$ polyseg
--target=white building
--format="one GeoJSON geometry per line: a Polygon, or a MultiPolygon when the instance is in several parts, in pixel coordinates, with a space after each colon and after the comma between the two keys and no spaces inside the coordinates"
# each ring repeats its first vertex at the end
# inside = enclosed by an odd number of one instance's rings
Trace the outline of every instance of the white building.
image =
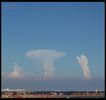
{"type": "Polygon", "coordinates": [[[6,88],[8,89],[2,89],[2,91],[8,91],[6,92],[11,91],[18,91],[16,92],[21,91],[27,91],[24,89],[12,89],[6,88]]]}

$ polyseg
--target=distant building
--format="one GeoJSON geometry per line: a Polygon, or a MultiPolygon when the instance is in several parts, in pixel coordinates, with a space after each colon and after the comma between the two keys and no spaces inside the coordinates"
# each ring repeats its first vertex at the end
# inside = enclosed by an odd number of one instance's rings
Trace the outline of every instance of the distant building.
{"type": "Polygon", "coordinates": [[[6,88],[8,89],[2,89],[2,93],[4,91],[8,91],[6,92],[11,91],[27,91],[24,89],[12,89],[6,88]]]}

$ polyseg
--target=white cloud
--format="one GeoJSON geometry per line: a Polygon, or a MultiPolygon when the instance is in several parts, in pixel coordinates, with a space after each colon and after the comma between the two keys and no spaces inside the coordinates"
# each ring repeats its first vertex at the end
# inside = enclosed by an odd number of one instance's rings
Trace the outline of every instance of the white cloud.
{"type": "Polygon", "coordinates": [[[90,79],[91,75],[90,70],[88,66],[88,60],[86,56],[82,55],[80,56],[82,57],[77,56],[76,59],[77,57],[78,62],[80,65],[83,71],[84,77],[86,79],[90,79]]]}
{"type": "Polygon", "coordinates": [[[19,67],[17,63],[14,63],[13,66],[13,70],[11,73],[10,72],[8,77],[10,78],[19,79],[24,78],[24,75],[21,68],[19,67]]]}
{"type": "Polygon", "coordinates": [[[33,58],[38,58],[42,59],[40,58],[45,59],[49,59],[50,57],[50,61],[52,58],[52,60],[57,59],[65,55],[66,54],[62,52],[58,52],[54,50],[43,49],[39,49],[37,50],[32,50],[26,53],[26,56],[31,58],[35,57],[33,58]]]}
{"type": "Polygon", "coordinates": [[[27,52],[26,55],[27,57],[33,59],[33,60],[37,60],[43,65],[44,71],[44,77],[49,78],[54,77],[55,68],[54,65],[54,61],[62,57],[63,56],[67,55],[66,54],[62,52],[58,52],[54,50],[44,49],[40,49],[36,50],[32,50],[27,52]]]}

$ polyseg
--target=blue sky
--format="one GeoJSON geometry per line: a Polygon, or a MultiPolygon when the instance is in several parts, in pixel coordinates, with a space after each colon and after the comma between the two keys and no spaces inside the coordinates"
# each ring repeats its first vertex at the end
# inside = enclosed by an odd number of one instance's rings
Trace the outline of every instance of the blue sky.
{"type": "Polygon", "coordinates": [[[12,65],[15,61],[22,68],[24,72],[28,73],[33,75],[39,77],[39,75],[42,75],[42,71],[41,67],[38,67],[39,65],[35,63],[26,57],[25,55],[27,51],[41,49],[49,49],[58,51],[66,53],[66,55],[55,62],[56,71],[55,72],[55,77],[59,77],[62,78],[66,77],[71,78],[79,78],[79,79],[83,78],[83,74],[79,64],[78,63],[76,59],[76,56],[81,56],[79,55],[84,54],[88,59],[88,63],[91,73],[92,78],[104,79],[104,15],[104,3],[102,2],[95,2],[89,3],[91,2],[82,3],[84,2],[76,3],[72,2],[56,3],[55,2],[51,3],[46,2],[44,3],[37,3],[39,2],[32,3],[28,2],[28,3],[23,2],[21,3],[13,2],[3,3],[2,1],[2,72],[10,72],[13,70],[12,65]]]}

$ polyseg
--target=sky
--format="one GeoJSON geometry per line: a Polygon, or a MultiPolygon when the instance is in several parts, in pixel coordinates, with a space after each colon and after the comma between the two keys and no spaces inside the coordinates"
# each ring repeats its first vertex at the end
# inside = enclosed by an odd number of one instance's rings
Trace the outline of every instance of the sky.
{"type": "Polygon", "coordinates": [[[39,87],[38,89],[42,88],[43,89],[47,88],[50,89],[83,90],[100,89],[104,90],[104,74],[105,69],[104,60],[104,32],[105,4],[102,2],[44,2],[2,2],[2,31],[2,68],[1,66],[3,76],[2,77],[2,88],[8,88],[6,87],[15,88],[31,88],[31,89],[39,87]],[[60,81],[62,85],[60,87],[59,83],[60,81]],[[11,83],[15,83],[12,87],[11,83]],[[52,84],[51,82],[52,81],[56,84],[52,84]],[[46,76],[47,80],[44,78],[46,76]],[[18,82],[16,81],[18,77],[18,82]],[[65,84],[68,82],[70,84],[65,84]]]}

